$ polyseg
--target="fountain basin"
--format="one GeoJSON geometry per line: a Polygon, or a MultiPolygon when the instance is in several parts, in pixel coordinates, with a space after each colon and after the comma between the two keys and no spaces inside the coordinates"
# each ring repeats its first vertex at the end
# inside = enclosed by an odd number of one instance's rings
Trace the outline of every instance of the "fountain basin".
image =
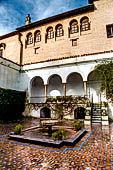
{"type": "MultiPolygon", "coordinates": [[[[32,135],[27,135],[27,133],[29,134],[28,131],[24,130],[24,134],[20,135],[16,135],[13,133],[12,132],[9,136],[9,139],[18,141],[28,143],[40,145],[54,147],[59,148],[65,145],[69,146],[73,146],[80,141],[80,140],[87,132],[87,130],[86,129],[82,129],[78,131],[75,135],[70,135],[69,138],[67,138],[63,140],[55,140],[55,142],[52,138],[45,135],[44,137],[40,135],[37,136],[36,133],[38,133],[38,130],[40,129],[39,126],[37,132],[36,129],[34,131],[32,127],[32,129],[30,133],[32,133],[30,134],[32,135]],[[34,132],[35,135],[33,135],[34,132]]],[[[68,132],[68,129],[67,130],[68,132]]]]}

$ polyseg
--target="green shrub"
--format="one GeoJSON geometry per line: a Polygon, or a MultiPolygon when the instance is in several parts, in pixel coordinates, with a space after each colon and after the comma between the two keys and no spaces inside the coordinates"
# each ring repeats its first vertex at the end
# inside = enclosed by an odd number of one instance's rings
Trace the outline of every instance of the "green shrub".
{"type": "Polygon", "coordinates": [[[24,112],[25,106],[25,101],[26,93],[24,92],[17,91],[8,89],[4,89],[0,88],[0,120],[17,120],[15,119],[21,118],[22,114],[23,110],[24,112]]]}
{"type": "Polygon", "coordinates": [[[31,115],[25,115],[27,116],[23,116],[23,118],[30,119],[37,118],[31,115]]]}
{"type": "Polygon", "coordinates": [[[103,101],[103,103],[104,107],[108,107],[108,102],[103,101]]]}
{"type": "Polygon", "coordinates": [[[76,129],[78,131],[79,130],[84,126],[79,122],[81,121],[78,121],[72,125],[75,131],[76,129]]]}
{"type": "Polygon", "coordinates": [[[21,132],[23,127],[21,124],[20,124],[16,125],[16,126],[14,130],[14,134],[18,135],[22,133],[21,132]]]}
{"type": "Polygon", "coordinates": [[[42,129],[43,125],[40,121],[40,126],[42,129]]]}
{"type": "Polygon", "coordinates": [[[64,130],[60,129],[59,130],[53,133],[52,135],[52,139],[55,140],[61,140],[65,139],[66,135],[66,132],[64,130]]]}
{"type": "Polygon", "coordinates": [[[109,122],[113,122],[113,118],[110,118],[109,116],[109,122]]]}

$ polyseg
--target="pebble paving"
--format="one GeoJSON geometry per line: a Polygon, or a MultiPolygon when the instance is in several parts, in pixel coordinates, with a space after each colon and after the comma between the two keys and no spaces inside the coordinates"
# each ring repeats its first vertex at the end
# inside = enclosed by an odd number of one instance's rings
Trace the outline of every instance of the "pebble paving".
{"type": "Polygon", "coordinates": [[[109,170],[113,170],[113,124],[109,125],[111,126],[98,126],[96,125],[92,127],[87,127],[88,129],[88,133],[73,147],[68,146],[64,146],[60,149],[53,148],[35,145],[26,143],[16,142],[8,139],[8,133],[12,131],[12,127],[9,125],[6,126],[0,125],[0,170],[20,170],[18,169],[25,170],[78,170],[109,170]]]}

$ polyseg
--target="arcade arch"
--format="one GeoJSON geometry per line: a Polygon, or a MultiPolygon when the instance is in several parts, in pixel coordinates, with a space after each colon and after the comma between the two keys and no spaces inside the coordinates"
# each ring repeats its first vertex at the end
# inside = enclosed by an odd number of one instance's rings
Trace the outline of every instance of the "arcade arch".
{"type": "Polygon", "coordinates": [[[63,86],[61,77],[59,75],[53,74],[55,75],[50,76],[48,80],[47,95],[48,96],[54,96],[52,97],[57,96],[63,96],[64,95],[63,92],[63,86]]]}
{"type": "Polygon", "coordinates": [[[35,103],[34,102],[34,100],[37,104],[39,101],[43,101],[45,97],[44,84],[44,83],[41,77],[37,76],[35,77],[31,80],[31,93],[30,98],[31,102],[35,103]]]}
{"type": "Polygon", "coordinates": [[[90,100],[91,99],[93,95],[93,102],[100,102],[101,98],[100,86],[101,80],[97,80],[99,79],[95,76],[94,71],[93,71],[89,73],[87,80],[87,92],[90,100]]]}
{"type": "Polygon", "coordinates": [[[72,72],[69,76],[68,74],[67,80],[66,91],[66,95],[67,95],[70,96],[68,95],[79,96],[84,96],[84,89],[83,80],[80,74],[75,72],[73,74],[72,72]]]}

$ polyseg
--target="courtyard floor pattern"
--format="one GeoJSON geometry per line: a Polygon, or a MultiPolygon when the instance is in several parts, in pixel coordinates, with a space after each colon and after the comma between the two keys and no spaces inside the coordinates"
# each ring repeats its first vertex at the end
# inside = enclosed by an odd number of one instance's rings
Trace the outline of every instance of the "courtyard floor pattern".
{"type": "Polygon", "coordinates": [[[47,170],[51,169],[56,170],[95,170],[95,169],[99,170],[104,169],[109,170],[113,170],[113,126],[112,124],[109,126],[98,126],[96,125],[92,127],[88,127],[88,133],[73,147],[69,147],[65,146],[60,149],[51,148],[49,147],[45,147],[29,144],[9,140],[7,134],[12,130],[11,128],[7,126],[7,127],[1,125],[0,128],[0,170],[4,169],[7,170],[20,170],[18,169],[27,170],[47,170]]]}

